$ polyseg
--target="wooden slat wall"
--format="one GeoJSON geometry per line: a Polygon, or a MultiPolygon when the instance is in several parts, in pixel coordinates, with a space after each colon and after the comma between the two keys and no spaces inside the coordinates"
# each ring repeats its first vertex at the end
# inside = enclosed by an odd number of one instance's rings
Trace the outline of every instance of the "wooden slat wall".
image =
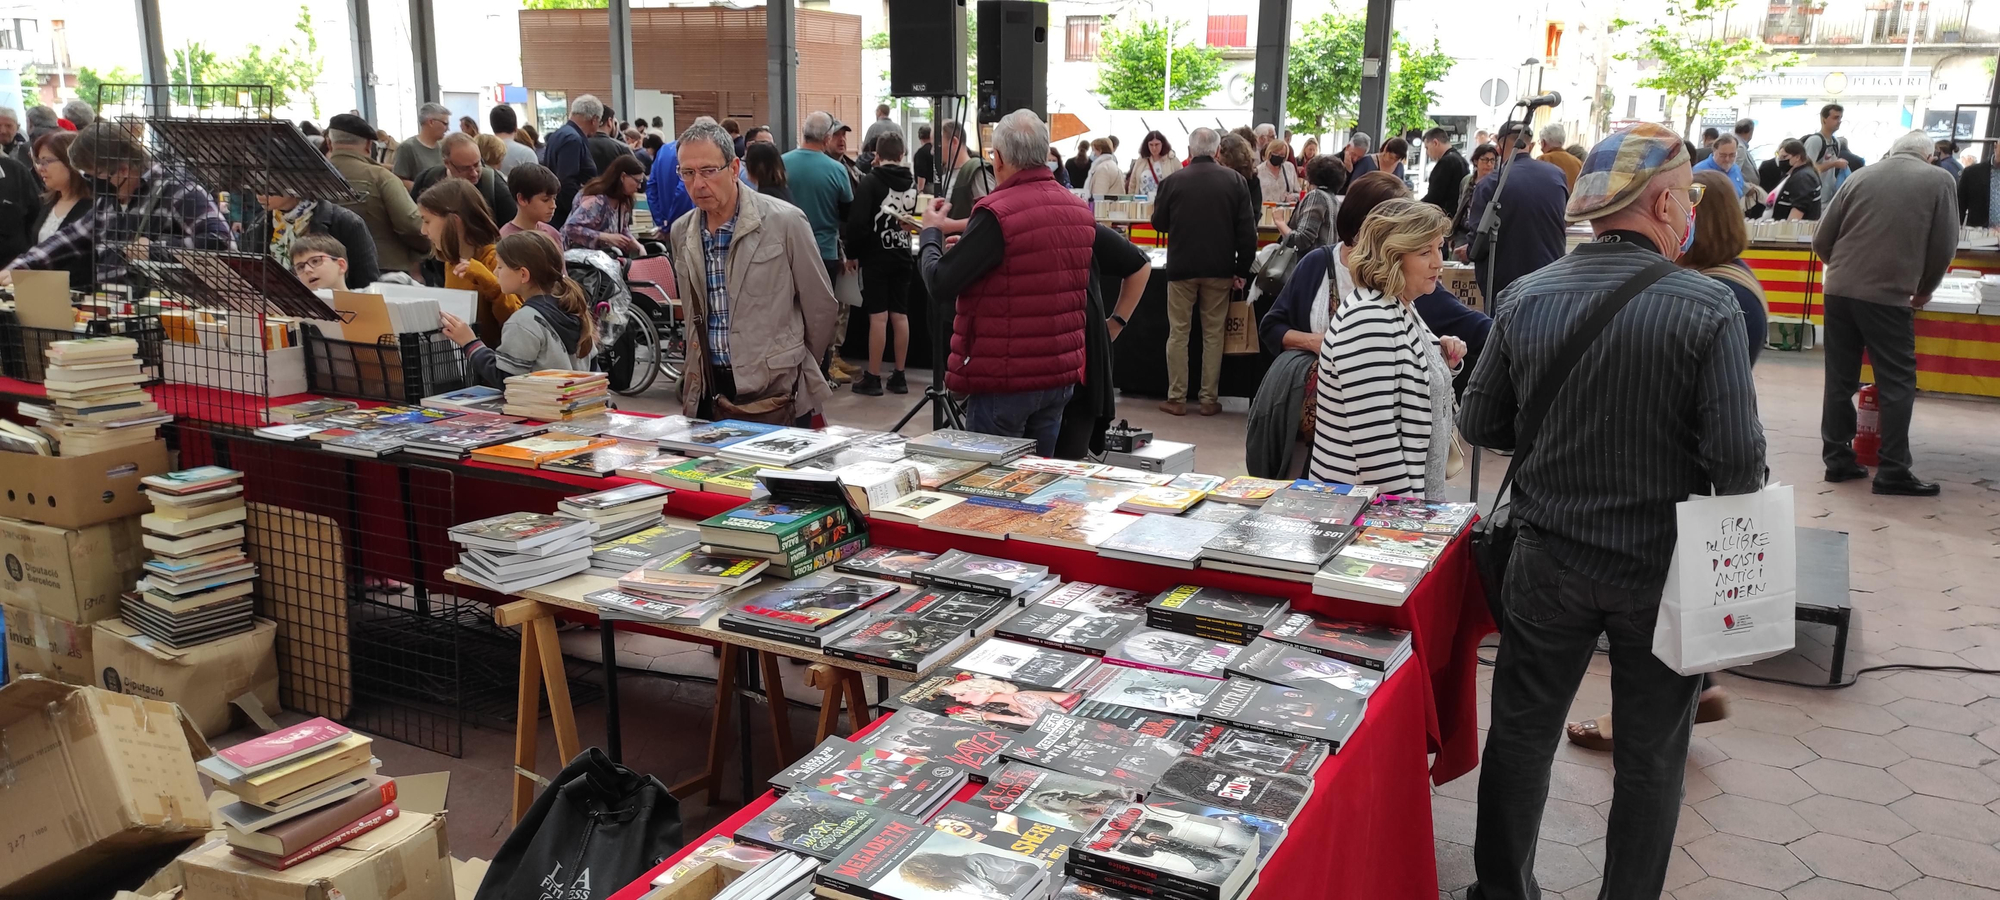
{"type": "MultiPolygon", "coordinates": [[[[768,122],[765,9],[690,8],[633,8],[632,16],[635,87],[675,94],[676,131],[700,115],[733,116],[747,123],[768,122]]],[[[524,85],[530,89],[576,94],[609,92],[606,10],[519,10],[524,85]]],[[[823,109],[858,127],[865,119],[861,85],[861,25],[859,17],[816,10],[798,10],[800,113],[823,109]]]]}

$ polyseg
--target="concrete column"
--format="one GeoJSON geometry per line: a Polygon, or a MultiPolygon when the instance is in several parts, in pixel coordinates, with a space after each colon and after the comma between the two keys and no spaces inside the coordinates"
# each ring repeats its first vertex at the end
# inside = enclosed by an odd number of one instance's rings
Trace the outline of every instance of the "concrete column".
{"type": "Polygon", "coordinates": [[[789,150],[798,146],[799,120],[797,89],[798,60],[795,0],[772,0],[766,5],[768,82],[767,121],[773,132],[774,143],[782,150],[789,150]]]}
{"type": "Polygon", "coordinates": [[[410,30],[416,103],[442,102],[441,79],[439,73],[434,12],[430,0],[410,0],[410,30]]]}
{"type": "Polygon", "coordinates": [[[1391,39],[1393,32],[1394,0],[1367,0],[1362,69],[1359,93],[1357,129],[1372,136],[1378,149],[1388,136],[1384,133],[1388,74],[1392,62],[1391,39]]]}
{"type": "Polygon", "coordinates": [[[634,95],[631,29],[630,0],[608,0],[610,93],[606,100],[622,119],[629,120],[634,117],[634,95]]]}
{"type": "Polygon", "coordinates": [[[1285,103],[1287,92],[1287,72],[1292,5],[1291,0],[1259,0],[1254,73],[1255,92],[1252,101],[1253,123],[1275,123],[1281,135],[1287,126],[1285,103]]]}
{"type": "Polygon", "coordinates": [[[347,0],[351,53],[354,75],[355,107],[361,117],[372,123],[376,123],[376,95],[373,71],[372,27],[369,0],[347,0]]]}

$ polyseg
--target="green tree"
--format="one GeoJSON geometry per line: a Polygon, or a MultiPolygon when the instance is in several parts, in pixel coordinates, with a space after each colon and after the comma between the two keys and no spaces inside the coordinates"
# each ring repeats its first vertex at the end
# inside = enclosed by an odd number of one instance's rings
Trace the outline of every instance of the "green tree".
{"type": "Polygon", "coordinates": [[[1433,123],[1428,110],[1438,101],[1434,86],[1446,76],[1455,63],[1454,59],[1442,53],[1435,38],[1429,50],[1417,50],[1399,37],[1394,42],[1396,65],[1392,71],[1388,91],[1385,134],[1399,134],[1412,129],[1426,129],[1433,123]]]}
{"type": "Polygon", "coordinates": [[[280,107],[289,106],[294,100],[303,100],[315,119],[321,114],[315,88],[325,69],[309,7],[302,4],[293,25],[295,34],[287,43],[268,55],[259,44],[250,44],[243,55],[226,63],[224,76],[228,82],[270,86],[273,91],[273,104],[280,107]]]}
{"type": "MultiPolygon", "coordinates": [[[[1110,109],[1141,110],[1157,109],[1163,98],[1168,58],[1169,30],[1177,33],[1186,23],[1164,20],[1140,19],[1129,22],[1115,21],[1102,30],[1098,58],[1098,93],[1103,94],[1105,106],[1110,109]]],[[[1218,49],[1184,44],[1173,48],[1171,59],[1171,108],[1192,110],[1205,97],[1220,89],[1224,64],[1218,49]]]]}
{"type": "Polygon", "coordinates": [[[1360,85],[1364,19],[1358,15],[1329,12],[1303,24],[1300,39],[1293,41],[1288,58],[1286,110],[1293,130],[1308,134],[1324,134],[1341,122],[1355,117],[1360,85]]]}
{"type": "Polygon", "coordinates": [[[134,84],[140,82],[140,77],[122,66],[115,66],[101,73],[90,67],[84,66],[77,69],[77,97],[94,106],[99,105],[100,85],[111,84],[134,84]]]}
{"type": "MultiPolygon", "coordinates": [[[[1665,14],[1637,32],[1637,46],[1616,55],[1617,60],[1651,62],[1654,68],[1634,85],[1665,91],[1668,96],[1670,110],[1677,105],[1681,110],[1683,135],[1690,133],[1705,103],[1714,96],[1734,96],[1743,84],[1773,70],[1797,64],[1798,54],[1773,54],[1761,42],[1747,37],[1729,40],[1716,36],[1717,25],[1736,0],[1665,0],[1665,14]]],[[[1640,24],[1623,18],[1612,20],[1611,31],[1617,32],[1640,24]]]]}

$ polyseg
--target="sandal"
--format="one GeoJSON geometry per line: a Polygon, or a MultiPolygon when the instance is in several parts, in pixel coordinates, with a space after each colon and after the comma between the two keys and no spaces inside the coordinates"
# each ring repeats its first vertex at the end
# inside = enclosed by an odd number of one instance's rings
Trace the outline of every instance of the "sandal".
{"type": "Polygon", "coordinates": [[[1717,721],[1727,718],[1729,713],[1729,695],[1719,687],[1711,687],[1703,691],[1698,701],[1694,720],[1695,724],[1717,721]]]}
{"type": "Polygon", "coordinates": [[[1610,713],[1599,717],[1570,723],[1565,726],[1565,735],[1570,742],[1589,750],[1604,752],[1610,751],[1614,744],[1609,733],[1610,713]]]}

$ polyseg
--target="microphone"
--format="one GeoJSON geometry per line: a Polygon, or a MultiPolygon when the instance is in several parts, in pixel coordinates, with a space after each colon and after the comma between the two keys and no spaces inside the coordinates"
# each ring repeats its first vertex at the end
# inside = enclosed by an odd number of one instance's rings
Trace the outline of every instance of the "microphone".
{"type": "Polygon", "coordinates": [[[1555,107],[1561,105],[1561,97],[1559,92],[1551,91],[1546,93],[1526,100],[1525,104],[1529,111],[1542,107],[1555,107]]]}

